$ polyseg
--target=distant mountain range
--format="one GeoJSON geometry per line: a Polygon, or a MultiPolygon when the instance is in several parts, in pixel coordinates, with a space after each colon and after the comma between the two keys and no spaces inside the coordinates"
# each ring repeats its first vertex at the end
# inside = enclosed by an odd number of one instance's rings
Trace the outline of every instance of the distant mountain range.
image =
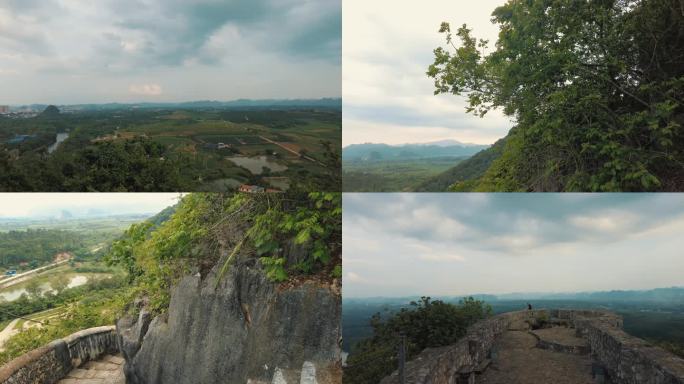
{"type": "Polygon", "coordinates": [[[514,293],[499,295],[483,295],[483,298],[490,297],[490,300],[568,300],[591,301],[628,301],[651,302],[655,301],[672,302],[672,301],[684,303],[684,287],[671,287],[669,288],[660,288],[649,290],[621,290],[590,292],[564,293],[514,293]]]}
{"type": "MultiPolygon", "coordinates": [[[[492,295],[493,294],[477,294],[458,296],[450,296],[434,297],[432,298],[451,302],[457,301],[463,297],[471,296],[477,299],[489,302],[512,300],[559,300],[633,302],[675,302],[684,303],[684,287],[669,287],[667,288],[659,288],[648,290],[621,290],[586,292],[562,293],[546,293],[542,292],[534,293],[512,293],[492,295]]],[[[413,300],[417,300],[419,297],[373,297],[369,298],[348,298],[344,301],[396,304],[407,303],[413,300]]]]}
{"type": "Polygon", "coordinates": [[[454,140],[443,140],[427,143],[410,143],[398,145],[378,144],[374,143],[358,144],[349,145],[343,149],[343,159],[346,161],[385,161],[398,160],[419,159],[441,157],[469,157],[489,147],[489,145],[483,145],[462,143],[454,140]]]}
{"type": "MultiPolygon", "coordinates": [[[[323,98],[319,99],[263,99],[259,100],[245,99],[241,99],[229,101],[224,101],[206,100],[200,101],[157,103],[153,102],[135,103],[120,103],[86,104],[60,105],[60,109],[75,110],[108,110],[142,108],[223,108],[319,108],[336,109],[341,110],[342,106],[342,102],[341,98],[323,98]]],[[[29,109],[36,111],[42,111],[49,106],[46,104],[31,104],[33,105],[14,106],[10,109],[16,111],[29,109]]]]}
{"type": "Polygon", "coordinates": [[[10,224],[24,224],[29,223],[33,224],[44,223],[49,223],[86,220],[99,219],[137,219],[144,220],[155,215],[155,213],[130,213],[114,214],[96,210],[78,211],[72,211],[64,210],[60,212],[55,211],[50,214],[47,214],[39,216],[23,217],[4,217],[0,216],[0,226],[10,224]]]}

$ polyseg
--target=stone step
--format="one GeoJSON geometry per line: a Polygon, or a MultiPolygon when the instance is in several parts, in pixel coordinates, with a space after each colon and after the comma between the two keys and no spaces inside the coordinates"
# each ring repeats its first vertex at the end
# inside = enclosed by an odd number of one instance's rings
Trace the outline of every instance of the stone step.
{"type": "Polygon", "coordinates": [[[123,373],[123,367],[124,359],[119,356],[105,355],[98,360],[87,362],[80,367],[72,370],[64,379],[60,380],[57,384],[122,384],[126,382],[123,373]]]}
{"type": "Polygon", "coordinates": [[[107,355],[105,355],[101,360],[111,363],[119,365],[122,365],[125,361],[125,359],[119,356],[107,355]]]}
{"type": "Polygon", "coordinates": [[[120,368],[121,365],[105,361],[89,361],[81,367],[82,369],[100,371],[114,371],[120,368]]]}
{"type": "Polygon", "coordinates": [[[106,381],[103,379],[83,379],[69,378],[59,380],[57,384],[106,384],[106,381]]]}

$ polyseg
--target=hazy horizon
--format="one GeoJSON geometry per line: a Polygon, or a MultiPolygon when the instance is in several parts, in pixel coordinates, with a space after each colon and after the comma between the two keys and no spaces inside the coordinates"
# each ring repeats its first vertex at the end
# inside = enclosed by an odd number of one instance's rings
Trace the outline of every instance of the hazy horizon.
{"type": "Polygon", "coordinates": [[[341,97],[337,96],[332,96],[328,97],[322,96],[323,97],[309,98],[269,98],[255,99],[245,98],[219,99],[192,99],[172,101],[143,100],[123,101],[107,101],[97,102],[75,103],[64,104],[44,102],[36,102],[16,104],[6,104],[12,107],[18,107],[32,105],[45,105],[66,106],[89,105],[126,104],[124,105],[135,104],[179,104],[201,102],[211,102],[228,103],[242,101],[261,102],[272,101],[276,101],[280,102],[285,101],[308,101],[331,100],[341,100],[341,97]]]}
{"type": "Polygon", "coordinates": [[[375,296],[371,295],[367,296],[351,296],[345,295],[343,299],[393,299],[416,298],[427,296],[434,298],[459,298],[473,296],[473,297],[482,296],[502,296],[517,295],[521,296],[528,295],[570,295],[615,292],[641,292],[662,289],[669,289],[673,288],[678,289],[684,289],[684,282],[682,285],[668,286],[654,286],[649,288],[637,289],[621,289],[617,288],[608,290],[596,290],[564,291],[543,291],[535,292],[531,291],[527,292],[515,292],[517,291],[495,293],[481,292],[474,292],[447,294],[433,295],[422,293],[417,293],[394,296],[375,296]]]}
{"type": "Polygon", "coordinates": [[[0,221],[22,219],[33,220],[58,218],[71,215],[75,218],[91,216],[113,216],[143,214],[155,214],[167,207],[175,204],[182,194],[176,193],[1,193],[0,198],[0,221]]]}
{"type": "Polygon", "coordinates": [[[0,6],[0,105],[52,104],[68,105],[89,103],[198,100],[341,97],[341,0],[325,0],[313,2],[305,0],[257,0],[250,2],[203,0],[188,2],[177,0],[106,0],[95,2],[69,2],[58,0],[5,0],[0,6]]]}
{"type": "Polygon", "coordinates": [[[456,296],[472,294],[501,294],[521,292],[576,292],[622,290],[641,290],[684,285],[682,249],[684,245],[684,194],[512,194],[346,193],[343,197],[343,258],[344,270],[343,291],[345,297],[391,296],[456,296]]]}

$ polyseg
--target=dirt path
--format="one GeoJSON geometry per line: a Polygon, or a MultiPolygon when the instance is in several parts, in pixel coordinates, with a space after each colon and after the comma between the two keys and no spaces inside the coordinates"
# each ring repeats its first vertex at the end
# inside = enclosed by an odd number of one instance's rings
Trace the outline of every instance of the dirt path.
{"type": "Polygon", "coordinates": [[[296,155],[296,156],[300,156],[305,159],[318,164],[324,167],[325,167],[325,165],[317,160],[309,156],[303,155],[302,155],[298,152],[291,149],[277,142],[267,138],[263,136],[259,136],[261,139],[269,143],[277,146],[283,149],[296,155]]]}
{"type": "Polygon", "coordinates": [[[494,349],[498,352],[492,364],[482,375],[477,383],[492,384],[594,384],[591,374],[591,362],[588,356],[582,356],[557,352],[536,348],[536,338],[525,331],[516,331],[512,330],[502,335],[496,343],[494,349]]]}
{"type": "Polygon", "coordinates": [[[0,351],[4,351],[4,345],[9,338],[19,332],[14,329],[17,323],[20,319],[16,319],[11,322],[1,331],[0,332],[0,351]]]}
{"type": "Polygon", "coordinates": [[[25,272],[16,275],[7,279],[0,281],[0,289],[8,288],[9,287],[20,283],[26,280],[33,275],[56,267],[66,263],[71,259],[67,259],[57,262],[38,268],[25,272]]]}

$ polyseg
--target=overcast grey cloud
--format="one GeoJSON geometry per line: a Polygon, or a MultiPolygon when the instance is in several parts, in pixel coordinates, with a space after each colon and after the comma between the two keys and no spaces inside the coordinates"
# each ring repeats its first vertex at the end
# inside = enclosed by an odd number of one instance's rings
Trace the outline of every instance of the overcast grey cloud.
{"type": "Polygon", "coordinates": [[[677,194],[438,194],[344,194],[344,288],[346,296],[457,295],[464,294],[544,291],[548,292],[651,288],[684,284],[684,258],[680,257],[684,241],[680,235],[684,229],[684,196],[677,194]]]}
{"type": "Polygon", "coordinates": [[[426,2],[379,0],[370,1],[348,0],[344,4],[344,25],[343,82],[344,122],[343,145],[373,142],[393,144],[425,142],[448,139],[481,144],[491,144],[507,134],[513,123],[500,112],[494,111],[482,119],[465,113],[465,102],[462,98],[449,95],[433,96],[433,82],[424,74],[433,60],[432,49],[444,45],[443,35],[437,33],[441,22],[447,21],[455,25],[466,23],[473,29],[475,35],[495,42],[498,30],[490,21],[492,11],[505,0],[484,0],[466,3],[452,0],[431,0],[426,2]]]}
{"type": "Polygon", "coordinates": [[[122,101],[179,101],[203,99],[340,97],[341,91],[341,0],[335,0],[189,0],[104,0],[95,2],[80,0],[0,0],[0,104],[49,103],[59,104],[122,101]]]}

